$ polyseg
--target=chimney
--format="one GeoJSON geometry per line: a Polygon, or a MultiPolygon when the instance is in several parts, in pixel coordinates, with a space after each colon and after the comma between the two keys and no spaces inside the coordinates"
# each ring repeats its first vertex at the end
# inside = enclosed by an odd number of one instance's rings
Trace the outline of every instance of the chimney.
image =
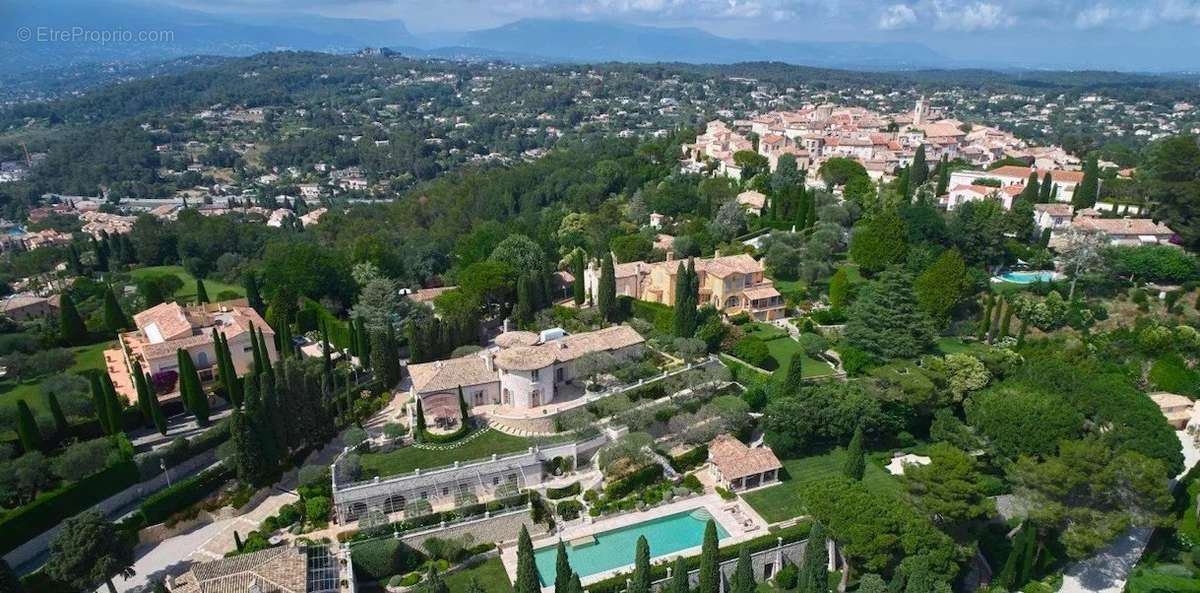
{"type": "Polygon", "coordinates": [[[493,353],[489,350],[484,350],[480,352],[485,362],[486,367],[488,371],[495,371],[494,362],[494,357],[493,353]]]}
{"type": "Polygon", "coordinates": [[[668,250],[666,253],[666,262],[670,262],[674,260],[674,254],[672,250],[668,250]]]}

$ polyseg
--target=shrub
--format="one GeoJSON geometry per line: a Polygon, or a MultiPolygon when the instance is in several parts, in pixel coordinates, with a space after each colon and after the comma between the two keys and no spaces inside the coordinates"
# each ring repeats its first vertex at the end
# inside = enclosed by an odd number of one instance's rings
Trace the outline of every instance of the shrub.
{"type": "Polygon", "coordinates": [[[564,520],[572,520],[578,518],[582,511],[583,507],[582,503],[574,500],[564,500],[556,504],[556,510],[559,516],[564,520]]]}
{"type": "Polygon", "coordinates": [[[397,540],[391,537],[363,542],[353,545],[352,552],[352,561],[355,572],[370,580],[379,581],[386,579],[394,575],[408,572],[418,567],[421,561],[421,556],[419,552],[397,540]]]}
{"type": "Polygon", "coordinates": [[[820,325],[837,325],[845,323],[848,319],[845,311],[841,309],[831,308],[829,309],[817,310],[810,313],[809,317],[816,323],[820,325]]]}
{"type": "Polygon", "coordinates": [[[172,515],[198,502],[214,492],[233,476],[233,470],[222,467],[214,470],[207,470],[196,476],[176,483],[172,486],[148,497],[141,505],[140,509],[146,519],[148,526],[162,522],[172,515]]]}
{"type": "Polygon", "coordinates": [[[554,500],[578,495],[581,490],[581,484],[578,482],[574,482],[566,486],[559,488],[548,488],[546,492],[546,498],[554,500]]]}
{"type": "Polygon", "coordinates": [[[724,488],[720,487],[715,487],[715,491],[719,494],[722,499],[726,501],[731,501],[737,498],[737,495],[730,491],[724,488]]]}
{"type": "Polygon", "coordinates": [[[612,482],[605,487],[605,496],[611,500],[619,499],[639,489],[658,481],[663,476],[663,468],[657,464],[652,464],[642,468],[623,478],[612,482]]]}
{"type": "Polygon", "coordinates": [[[698,477],[694,474],[689,474],[684,477],[680,483],[680,485],[690,491],[698,493],[703,490],[703,486],[698,477]]]}
{"type": "Polygon", "coordinates": [[[841,359],[843,367],[846,373],[852,376],[859,375],[873,365],[874,361],[871,355],[860,349],[850,346],[842,346],[838,353],[841,359]]]}
{"type": "Polygon", "coordinates": [[[707,460],[708,452],[706,445],[700,445],[677,456],[672,457],[670,461],[673,468],[678,472],[686,472],[702,464],[707,460]]]}
{"type": "Polygon", "coordinates": [[[769,358],[770,354],[765,342],[754,336],[747,336],[742,338],[734,345],[733,352],[734,356],[750,364],[761,368],[769,358]]]}
{"type": "Polygon", "coordinates": [[[798,570],[794,564],[789,563],[785,563],[776,575],[775,580],[777,587],[787,590],[793,589],[797,586],[798,576],[798,570]]]}
{"type": "Polygon", "coordinates": [[[1155,361],[1150,370],[1149,377],[1150,381],[1158,388],[1165,391],[1191,396],[1197,395],[1197,389],[1200,385],[1200,377],[1196,371],[1188,368],[1186,362],[1179,354],[1172,353],[1163,356],[1155,361]]]}

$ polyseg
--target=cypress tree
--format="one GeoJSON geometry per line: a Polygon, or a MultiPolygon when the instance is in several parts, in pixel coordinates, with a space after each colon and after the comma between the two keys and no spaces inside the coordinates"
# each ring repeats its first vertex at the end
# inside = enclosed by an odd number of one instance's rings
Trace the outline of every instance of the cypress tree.
{"type": "Polygon", "coordinates": [[[572,573],[568,593],[585,593],[584,589],[581,583],[578,573],[572,573]]]}
{"type": "Polygon", "coordinates": [[[239,481],[257,486],[265,483],[270,472],[264,461],[263,450],[261,435],[252,422],[239,408],[233,407],[230,422],[230,436],[234,449],[234,465],[239,481]]]}
{"type": "Polygon", "coordinates": [[[1095,204],[1099,190],[1098,165],[1096,157],[1092,155],[1085,163],[1083,169],[1083,178],[1075,188],[1071,201],[1076,211],[1093,207],[1095,204]]]}
{"type": "Polygon", "coordinates": [[[677,337],[690,337],[694,332],[694,310],[690,303],[690,289],[691,285],[688,267],[685,262],[680,261],[677,268],[674,292],[674,303],[673,334],[677,337]]]}
{"type": "Polygon", "coordinates": [[[842,310],[848,304],[849,284],[848,275],[845,268],[839,268],[831,278],[829,286],[829,301],[832,308],[842,310]]]}
{"type": "Polygon", "coordinates": [[[253,272],[248,272],[243,275],[243,286],[245,290],[248,303],[251,307],[261,314],[263,311],[264,304],[260,292],[257,278],[253,272]]]}
{"type": "Polygon", "coordinates": [[[464,393],[461,384],[458,387],[458,404],[459,402],[461,420],[465,427],[468,423],[470,418],[468,405],[465,399],[464,393]]]}
{"type": "Polygon", "coordinates": [[[358,338],[357,334],[358,330],[357,324],[355,318],[350,318],[347,323],[348,329],[348,349],[350,356],[356,357],[359,355],[358,348],[358,338]]]}
{"type": "Polygon", "coordinates": [[[601,273],[598,290],[597,305],[602,316],[608,321],[614,321],[617,314],[616,291],[615,272],[611,254],[606,251],[602,258],[601,273]]]}
{"type": "Polygon", "coordinates": [[[983,340],[986,336],[991,319],[994,302],[993,298],[989,293],[985,300],[985,305],[980,319],[976,337],[979,340],[983,340]]]}
{"type": "Polygon", "coordinates": [[[110,377],[106,372],[102,372],[100,379],[109,421],[109,435],[115,435],[124,431],[123,418],[122,410],[123,406],[116,392],[110,377]]]}
{"type": "Polygon", "coordinates": [[[1040,194],[1039,184],[1037,174],[1036,172],[1031,172],[1022,191],[1017,198],[1024,200],[1031,204],[1037,202],[1040,194]]]}
{"type": "Polygon", "coordinates": [[[754,593],[756,588],[753,571],[753,567],[750,552],[746,545],[742,544],[739,548],[739,554],[735,569],[732,586],[733,593],[754,593]]]}
{"type": "Polygon", "coordinates": [[[258,333],[258,340],[262,358],[263,368],[266,375],[270,377],[273,386],[276,378],[275,370],[270,357],[270,350],[268,347],[263,330],[260,329],[258,333]]]}
{"type": "Polygon", "coordinates": [[[799,352],[791,357],[791,359],[785,376],[783,394],[795,395],[800,393],[803,382],[803,357],[799,352]]]}
{"type": "Polygon", "coordinates": [[[242,406],[242,385],[237,374],[236,368],[233,362],[232,356],[227,337],[222,334],[220,336],[222,346],[223,362],[228,371],[229,382],[228,391],[232,398],[232,403],[237,406],[242,406]]]}
{"type": "Polygon", "coordinates": [[[147,373],[144,378],[147,384],[148,400],[149,407],[154,425],[158,432],[165,436],[167,432],[167,422],[156,393],[153,387],[152,377],[147,373]]]}
{"type": "Polygon", "coordinates": [[[329,340],[327,323],[323,320],[321,322],[321,340],[323,359],[323,367],[326,372],[330,371],[333,367],[332,358],[332,347],[329,340]]]}
{"type": "Polygon", "coordinates": [[[54,392],[48,392],[46,395],[46,401],[47,405],[55,424],[56,433],[60,438],[68,433],[70,427],[67,419],[54,392]]]}
{"type": "Polygon", "coordinates": [[[414,439],[419,441],[423,439],[427,427],[423,409],[423,405],[421,399],[417,397],[415,416],[416,429],[414,432],[414,439]]]}
{"type": "Polygon", "coordinates": [[[940,196],[944,195],[948,192],[949,178],[950,174],[949,169],[948,155],[943,155],[938,168],[938,180],[936,188],[936,195],[940,196]]]}
{"type": "Polygon", "coordinates": [[[1000,322],[1002,315],[1002,313],[1006,306],[1006,302],[1002,299],[998,299],[994,308],[993,317],[990,323],[990,330],[988,334],[988,343],[991,343],[998,338],[1000,322]]]}
{"type": "Polygon", "coordinates": [[[110,285],[105,292],[103,310],[103,317],[105,326],[107,330],[115,334],[125,329],[129,326],[129,322],[119,303],[110,285]]]}
{"type": "Polygon", "coordinates": [[[244,545],[237,530],[234,531],[235,548],[237,552],[241,553],[244,549],[244,545]]]}
{"type": "Polygon", "coordinates": [[[372,371],[376,379],[383,381],[389,388],[395,384],[390,381],[390,366],[387,359],[389,355],[390,349],[387,343],[387,334],[382,331],[374,331],[371,337],[371,358],[370,363],[372,371]]]}
{"type": "Polygon", "coordinates": [[[706,525],[702,546],[698,581],[696,593],[719,593],[719,582],[720,577],[718,551],[718,541],[715,523],[710,518],[706,525]]]}
{"type": "Polygon", "coordinates": [[[856,429],[848,446],[846,459],[843,469],[843,475],[851,479],[858,481],[862,481],[865,471],[865,454],[863,446],[863,432],[861,423],[856,429]]]}
{"type": "Polygon", "coordinates": [[[518,538],[517,557],[517,567],[514,588],[515,593],[540,593],[541,587],[534,559],[532,543],[526,526],[522,525],[518,538]]]}
{"type": "Polygon", "coordinates": [[[18,413],[17,422],[17,431],[20,443],[25,453],[43,450],[45,445],[42,440],[36,421],[27,403],[22,399],[17,401],[17,409],[18,413]]]}
{"type": "Polygon", "coordinates": [[[901,170],[898,179],[898,194],[903,197],[903,202],[908,203],[911,201],[913,191],[911,180],[910,168],[906,167],[901,170]]]}
{"type": "Polygon", "coordinates": [[[253,428],[258,434],[262,449],[261,453],[266,463],[270,466],[276,465],[279,460],[279,438],[272,423],[266,403],[260,394],[260,382],[257,376],[249,375],[246,379],[244,395],[243,412],[253,428]]]}
{"type": "Polygon", "coordinates": [[[1053,180],[1051,172],[1047,171],[1043,177],[1038,198],[1038,203],[1048,203],[1052,201],[1052,193],[1054,186],[1053,180]]]}
{"type": "Polygon", "coordinates": [[[810,197],[807,201],[807,209],[808,213],[805,228],[809,229],[813,228],[817,220],[816,204],[816,200],[810,197]]]}
{"type": "Polygon", "coordinates": [[[999,332],[1000,339],[1010,335],[1010,326],[1011,320],[1014,314],[1014,311],[1012,307],[1007,307],[1001,321],[999,332]]]}
{"type": "Polygon", "coordinates": [[[640,535],[636,543],[635,550],[635,565],[628,593],[650,593],[650,587],[652,579],[650,570],[650,552],[648,542],[644,535],[640,535]]]}
{"type": "Polygon", "coordinates": [[[144,426],[150,426],[152,423],[152,419],[148,401],[148,391],[146,388],[145,375],[139,361],[135,359],[132,365],[130,374],[133,381],[137,399],[136,404],[142,416],[144,426]]]}
{"type": "Polygon", "coordinates": [[[371,349],[370,338],[370,332],[365,326],[361,318],[358,322],[358,328],[357,337],[359,341],[358,354],[359,362],[360,366],[366,366],[370,358],[371,349]]]}
{"type": "Polygon", "coordinates": [[[808,213],[808,203],[811,199],[806,192],[801,191],[797,198],[795,206],[795,211],[793,219],[795,226],[798,230],[806,227],[808,223],[807,217],[808,213]]]}
{"type": "Polygon", "coordinates": [[[213,327],[212,334],[212,338],[214,345],[218,380],[226,399],[235,406],[239,405],[236,401],[233,393],[231,373],[232,369],[227,366],[225,354],[224,345],[221,334],[213,327]]]}
{"type": "Polygon", "coordinates": [[[202,278],[196,278],[196,298],[198,304],[209,303],[209,298],[202,278]]]}
{"type": "Polygon", "coordinates": [[[86,342],[88,335],[86,326],[76,307],[74,301],[69,292],[65,292],[61,296],[59,321],[60,336],[66,344],[74,346],[82,345],[86,342]]]}
{"type": "Polygon", "coordinates": [[[573,300],[577,308],[581,307],[585,300],[585,269],[584,254],[582,250],[576,250],[572,261],[573,289],[573,300]]]}
{"type": "Polygon", "coordinates": [[[109,407],[103,390],[100,383],[99,372],[89,373],[90,392],[93,402],[93,406],[99,426],[106,435],[111,433],[109,421],[109,407]]]}
{"type": "Polygon", "coordinates": [[[929,167],[927,161],[925,146],[922,143],[917,149],[912,163],[910,175],[910,186],[913,190],[926,182],[929,176],[929,167]]]}
{"type": "Polygon", "coordinates": [[[513,318],[519,327],[527,325],[531,322],[533,314],[532,296],[530,292],[530,278],[526,275],[520,275],[517,280],[516,302],[513,311],[513,318]]]}
{"type": "Polygon", "coordinates": [[[690,585],[688,575],[688,570],[686,560],[681,555],[676,557],[672,569],[672,578],[667,593],[690,593],[690,585]]]}
{"type": "Polygon", "coordinates": [[[569,564],[565,545],[560,539],[557,545],[556,560],[556,572],[554,586],[554,593],[569,593],[571,585],[571,579],[574,574],[569,564]]]}
{"type": "Polygon", "coordinates": [[[206,428],[209,424],[209,407],[206,393],[205,393],[196,368],[187,352],[180,348],[177,352],[179,364],[179,378],[181,390],[181,394],[185,394],[183,399],[189,410],[196,418],[199,426],[206,428]]]}
{"type": "Polygon", "coordinates": [[[107,247],[104,243],[92,238],[92,249],[94,253],[96,261],[96,268],[98,271],[105,272],[109,271],[109,265],[108,258],[109,252],[107,247]]]}
{"type": "Polygon", "coordinates": [[[1018,333],[1017,344],[1018,347],[1023,346],[1024,344],[1027,328],[1027,323],[1024,319],[1020,319],[1020,324],[1018,333]]]}
{"type": "Polygon", "coordinates": [[[68,263],[73,275],[76,276],[84,276],[84,270],[80,259],[80,255],[75,243],[71,243],[68,248],[68,263]]]}
{"type": "Polygon", "coordinates": [[[826,546],[825,527],[819,523],[814,523],[806,544],[799,573],[797,593],[828,593],[828,552],[826,546]]]}

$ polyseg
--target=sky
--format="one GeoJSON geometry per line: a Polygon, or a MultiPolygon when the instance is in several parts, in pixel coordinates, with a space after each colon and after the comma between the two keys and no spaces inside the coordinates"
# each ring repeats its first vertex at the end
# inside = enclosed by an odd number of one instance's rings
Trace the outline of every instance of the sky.
{"type": "Polygon", "coordinates": [[[904,41],[921,43],[944,53],[975,59],[1001,54],[1030,63],[1060,61],[1120,69],[1123,62],[1176,64],[1196,60],[1200,70],[1200,0],[436,0],[167,0],[173,3],[196,10],[263,15],[300,11],[327,16],[403,20],[412,32],[423,33],[489,28],[524,18],[557,18],[614,21],[641,25],[695,27],[726,37],[818,41],[904,41]]]}

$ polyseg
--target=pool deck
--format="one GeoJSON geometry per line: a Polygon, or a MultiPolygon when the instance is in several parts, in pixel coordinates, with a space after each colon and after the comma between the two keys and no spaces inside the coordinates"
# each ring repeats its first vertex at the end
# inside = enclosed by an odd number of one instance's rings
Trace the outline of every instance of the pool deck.
{"type": "MultiPolygon", "coordinates": [[[[720,541],[721,546],[739,543],[766,534],[768,523],[740,498],[732,501],[725,501],[716,494],[706,494],[658,506],[645,511],[628,513],[609,518],[600,518],[592,522],[575,525],[533,541],[534,550],[556,545],[559,540],[569,541],[594,535],[686,511],[705,508],[729,535],[720,541]]],[[[510,582],[515,582],[516,570],[516,545],[514,543],[501,548],[501,559],[510,582]]],[[[618,573],[632,570],[632,562],[627,565],[581,578],[581,584],[587,585],[604,579],[618,573]]],[[[670,561],[679,556],[692,556],[700,553],[701,547],[697,546],[669,554],[651,557],[652,564],[670,561]]],[[[552,584],[542,588],[543,593],[553,592],[552,584]]]]}

